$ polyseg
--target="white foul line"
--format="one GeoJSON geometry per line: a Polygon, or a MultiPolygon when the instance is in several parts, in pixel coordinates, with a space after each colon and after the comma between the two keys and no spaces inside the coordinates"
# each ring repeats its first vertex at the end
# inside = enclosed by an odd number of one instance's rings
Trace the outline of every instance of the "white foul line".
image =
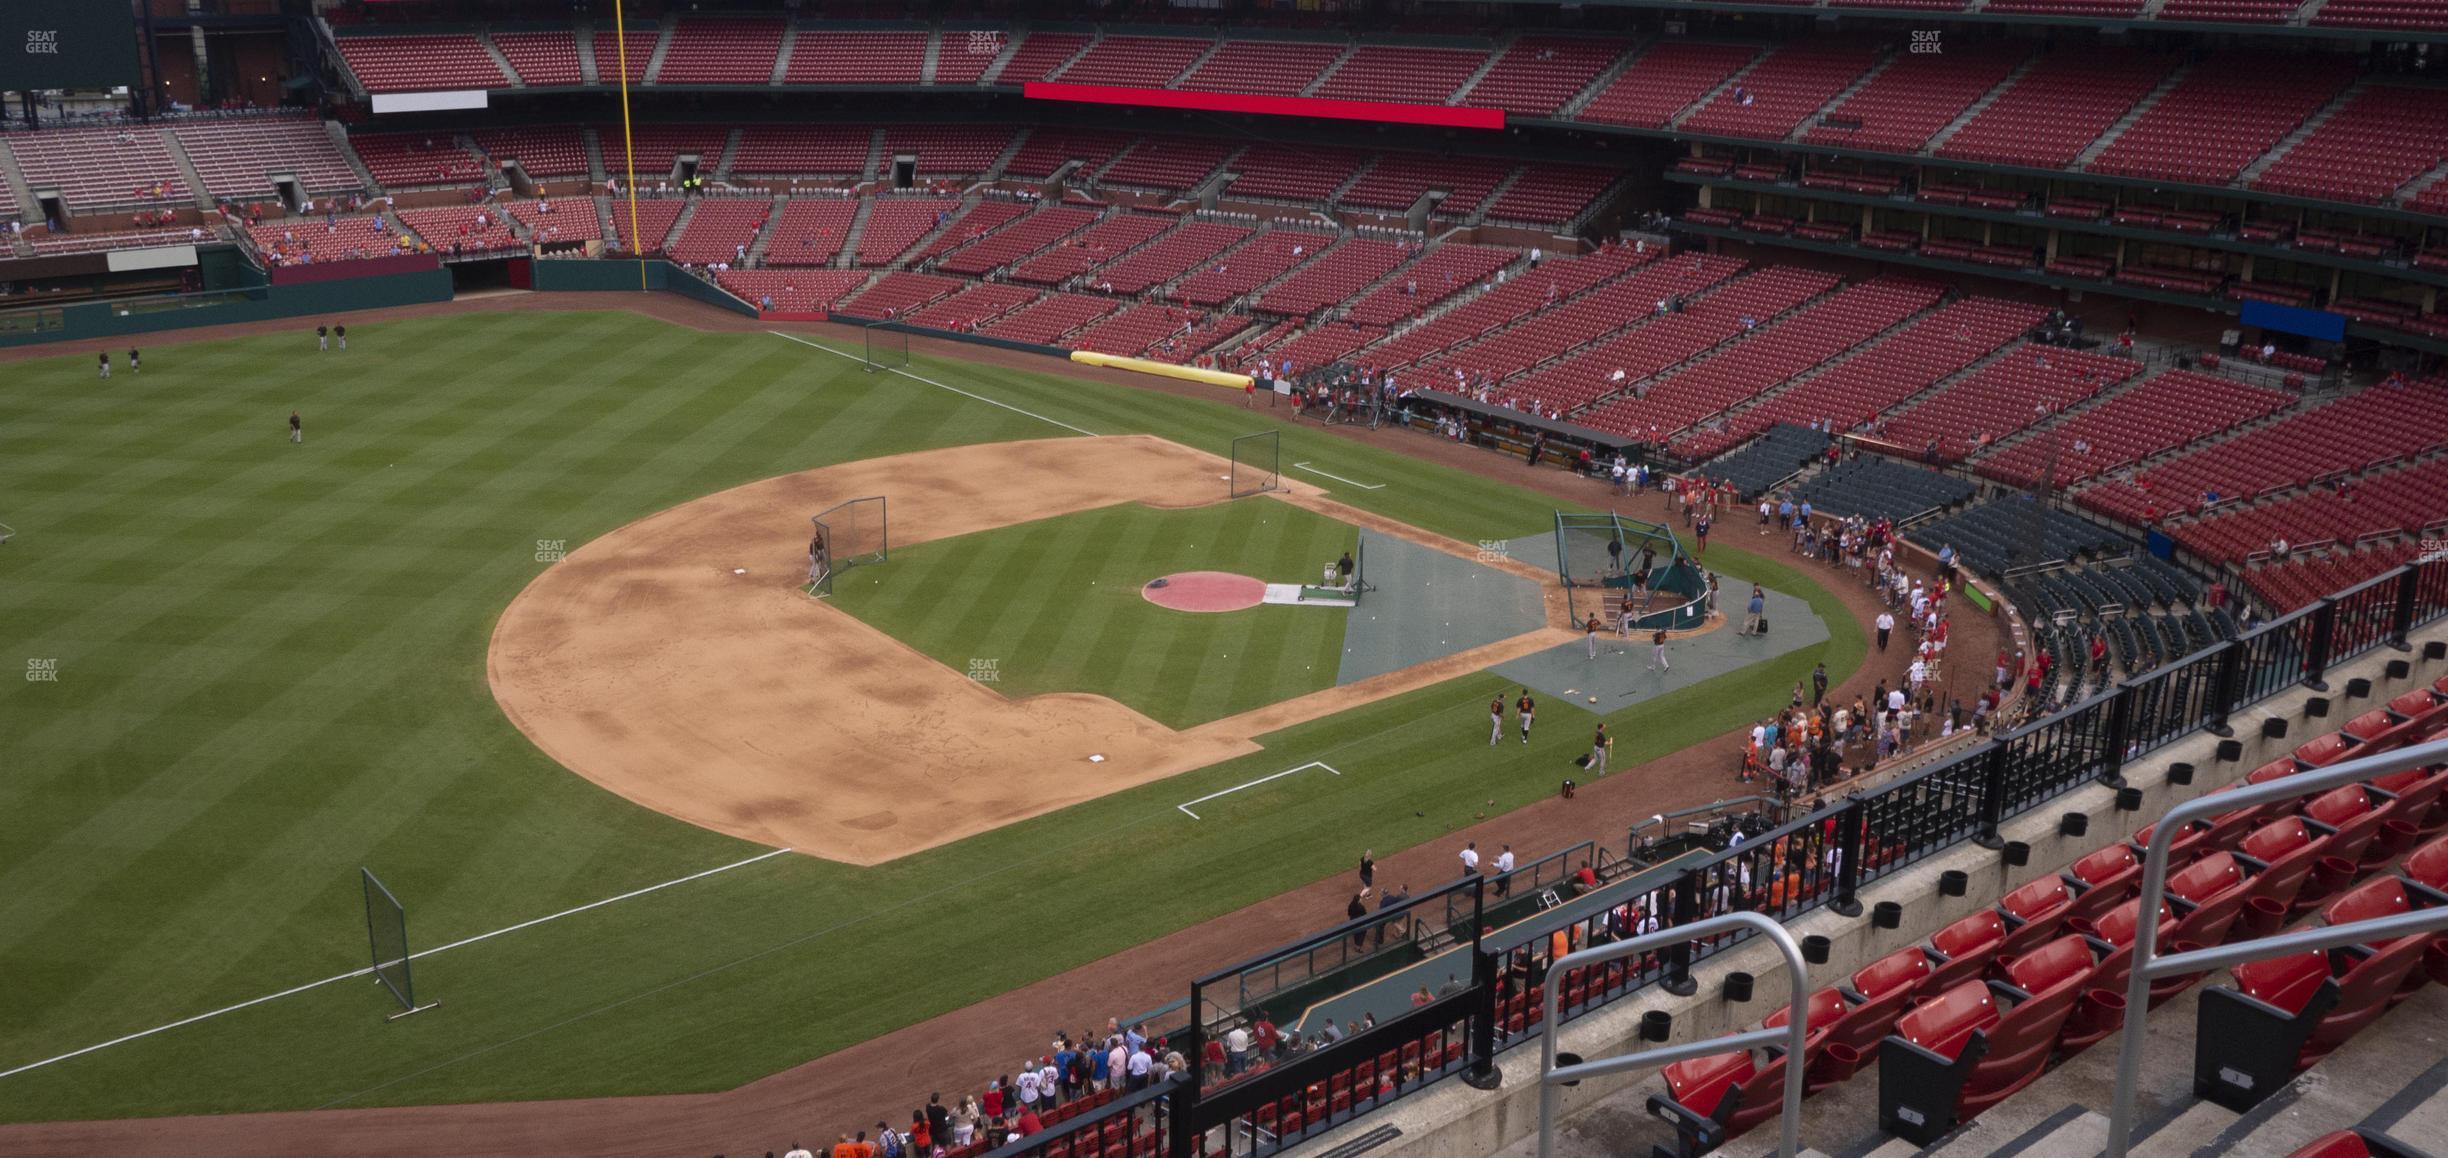
{"type": "MultiPolygon", "coordinates": [[[[1062,421],[914,374],[904,369],[888,367],[893,372],[920,382],[1060,427],[1086,436],[1097,437],[1096,433],[1062,421]]],[[[865,361],[859,356],[781,331],[766,331],[772,335],[846,358],[865,361]]]]}
{"type": "Polygon", "coordinates": [[[1384,488],[1387,484],[1370,484],[1362,483],[1317,469],[1304,462],[1296,462],[1293,468],[1304,470],[1314,474],[1363,489],[1371,491],[1384,488]]]}
{"type": "MultiPolygon", "coordinates": [[[[335,983],[371,975],[374,970],[369,966],[186,1018],[0,1072],[2,1079],[97,1051],[335,983]]],[[[755,863],[791,852],[783,847],[753,857],[603,899],[432,948],[410,953],[407,961],[474,944],[492,938],[755,863]]]]}
{"type": "Polygon", "coordinates": [[[1313,761],[1299,766],[1210,794],[1179,805],[1177,809],[1195,820],[1201,819],[1189,806],[1211,800],[1313,768],[1321,768],[1338,777],[1342,774],[1328,764],[1313,761]]]}

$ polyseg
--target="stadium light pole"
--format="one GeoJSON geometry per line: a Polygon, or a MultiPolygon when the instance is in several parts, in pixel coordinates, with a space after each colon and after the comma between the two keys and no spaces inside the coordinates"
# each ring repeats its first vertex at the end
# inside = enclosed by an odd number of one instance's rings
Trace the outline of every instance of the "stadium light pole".
{"type": "Polygon", "coordinates": [[[641,293],[647,289],[643,250],[638,248],[640,240],[633,134],[631,124],[627,78],[624,5],[619,0],[615,0],[616,49],[619,72],[618,84],[622,116],[629,213],[631,229],[629,239],[638,264],[641,293]]]}

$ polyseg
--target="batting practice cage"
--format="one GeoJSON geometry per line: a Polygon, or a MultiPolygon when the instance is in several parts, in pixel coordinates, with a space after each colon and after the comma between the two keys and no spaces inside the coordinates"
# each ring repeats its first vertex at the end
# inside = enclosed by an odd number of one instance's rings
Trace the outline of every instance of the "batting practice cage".
{"type": "Polygon", "coordinates": [[[813,597],[825,597],[833,594],[835,577],[842,571],[858,566],[886,562],[888,551],[887,514],[886,499],[879,495],[848,500],[812,517],[814,534],[809,546],[809,580],[804,589],[813,597]]]}
{"type": "Polygon", "coordinates": [[[1707,576],[1697,562],[1686,555],[1673,531],[1664,526],[1608,514],[1558,513],[1555,528],[1558,573],[1567,592],[1572,619],[1581,622],[1594,613],[1608,626],[1615,626],[1629,596],[1635,628],[1695,629],[1706,621],[1707,576]]]}
{"type": "Polygon", "coordinates": [[[1280,485],[1280,431],[1266,431],[1233,438],[1230,448],[1231,469],[1229,477],[1230,497],[1236,498],[1277,490],[1280,485]]]}
{"type": "Polygon", "coordinates": [[[361,866],[361,875],[371,956],[371,972],[376,981],[388,990],[402,1008],[389,1016],[395,1019],[433,1007],[434,1003],[419,1006],[415,1000],[404,908],[372,872],[361,866]]]}
{"type": "Polygon", "coordinates": [[[909,335],[907,331],[893,326],[888,322],[869,322],[862,326],[864,338],[863,367],[867,372],[907,366],[909,362],[909,335]]]}

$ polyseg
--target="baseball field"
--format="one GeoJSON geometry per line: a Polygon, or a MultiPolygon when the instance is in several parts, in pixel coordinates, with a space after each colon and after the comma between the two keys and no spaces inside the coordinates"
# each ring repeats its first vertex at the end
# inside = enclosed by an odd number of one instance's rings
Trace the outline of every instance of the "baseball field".
{"type": "MultiPolygon", "coordinates": [[[[1333,668],[1355,610],[1268,606],[1204,617],[1149,605],[1137,585],[1171,571],[1213,569],[1300,583],[1368,531],[1454,554],[1551,526],[1555,498],[1211,398],[920,355],[905,374],[876,373],[805,335],[703,332],[620,313],[476,313],[352,325],[345,354],[292,333],[147,348],[143,373],[96,380],[91,350],[0,366],[0,520],[17,528],[0,564],[0,1122],[722,1090],[1083,965],[1345,870],[1358,848],[1405,849],[1552,794],[1566,760],[1587,745],[1590,704],[1552,705],[1533,744],[1483,745],[1486,700],[1511,689],[1475,653],[1339,687],[1333,668]],[[845,573],[832,600],[800,594],[809,513],[872,492],[894,504],[892,559],[845,573]],[[417,996],[441,1006],[407,1019],[371,980],[358,869],[374,870],[407,907],[417,996]],[[1234,436],[1280,428],[1283,493],[1231,500],[1214,470],[1234,436]],[[1182,812],[1176,805],[1316,761],[1340,774],[1283,778],[1182,812]]],[[[1738,728],[1777,706],[1817,661],[1839,681],[1862,661],[1863,634],[1838,597],[1780,561],[1726,543],[1707,557],[1731,587],[1754,580],[1809,602],[1829,640],[1607,712],[1622,769],[1738,728]]]]}

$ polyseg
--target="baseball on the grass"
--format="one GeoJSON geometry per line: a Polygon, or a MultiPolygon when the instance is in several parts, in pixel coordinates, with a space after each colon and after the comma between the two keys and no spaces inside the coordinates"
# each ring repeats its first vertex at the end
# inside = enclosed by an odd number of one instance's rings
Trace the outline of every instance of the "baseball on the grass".
{"type": "Polygon", "coordinates": [[[1586,700],[1590,703],[1596,703],[1598,699],[1596,696],[1589,696],[1586,700]]]}

